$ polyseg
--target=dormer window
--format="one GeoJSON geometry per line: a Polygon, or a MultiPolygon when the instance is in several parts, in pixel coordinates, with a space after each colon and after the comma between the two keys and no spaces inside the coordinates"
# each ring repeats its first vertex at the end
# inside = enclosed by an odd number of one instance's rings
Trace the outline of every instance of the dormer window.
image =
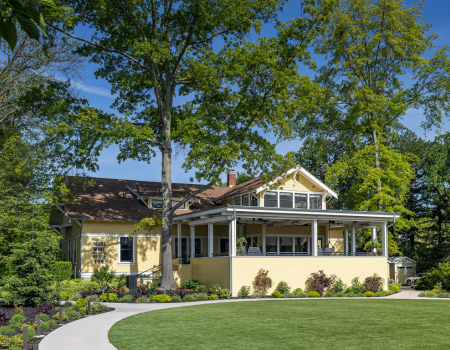
{"type": "Polygon", "coordinates": [[[285,193],[281,192],[280,195],[280,208],[292,208],[293,206],[292,193],[285,193]]]}
{"type": "Polygon", "coordinates": [[[315,195],[311,194],[310,197],[310,209],[322,209],[322,196],[320,195],[315,195]]]}
{"type": "Polygon", "coordinates": [[[278,197],[277,192],[266,192],[264,196],[264,206],[267,207],[278,207],[278,197]]]}
{"type": "Polygon", "coordinates": [[[307,209],[307,195],[305,194],[295,194],[295,208],[302,209],[307,209]]]}
{"type": "Polygon", "coordinates": [[[152,208],[155,209],[161,209],[162,207],[162,200],[156,200],[152,199],[152,208]]]}
{"type": "Polygon", "coordinates": [[[242,205],[245,206],[249,206],[249,195],[247,194],[248,195],[243,195],[242,198],[242,205]]]}
{"type": "Polygon", "coordinates": [[[235,197],[234,200],[234,205],[241,205],[241,197],[235,197]]]}

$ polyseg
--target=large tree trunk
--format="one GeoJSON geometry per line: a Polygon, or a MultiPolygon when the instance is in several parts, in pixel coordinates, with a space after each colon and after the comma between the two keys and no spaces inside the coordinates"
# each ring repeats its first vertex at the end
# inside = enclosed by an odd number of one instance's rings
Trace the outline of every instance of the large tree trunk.
{"type": "Polygon", "coordinates": [[[162,218],[163,222],[162,233],[161,254],[162,272],[162,278],[161,289],[168,289],[166,290],[177,289],[173,275],[172,250],[171,244],[172,234],[172,224],[173,214],[171,213],[172,201],[171,165],[171,156],[172,152],[171,145],[171,117],[170,108],[171,104],[169,100],[164,108],[163,123],[162,167],[162,218]]]}
{"type": "MultiPolygon", "coordinates": [[[[373,140],[375,148],[375,165],[377,169],[380,169],[380,162],[379,147],[378,143],[377,132],[375,128],[373,128],[372,131],[373,140]]],[[[381,180],[382,179],[378,178],[377,183],[377,193],[380,193],[382,188],[381,180]]],[[[378,211],[382,211],[383,209],[382,204],[380,199],[378,199],[377,206],[378,211]]]]}

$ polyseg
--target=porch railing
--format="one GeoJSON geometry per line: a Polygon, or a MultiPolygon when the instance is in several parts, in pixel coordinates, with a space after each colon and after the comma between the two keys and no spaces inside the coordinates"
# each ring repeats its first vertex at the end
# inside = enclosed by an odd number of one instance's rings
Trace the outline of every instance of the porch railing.
{"type": "MultiPolygon", "coordinates": [[[[245,252],[241,252],[236,254],[238,256],[300,256],[298,257],[307,256],[312,256],[312,252],[249,252],[251,253],[245,252]]],[[[376,253],[368,252],[353,252],[355,253],[350,252],[344,253],[346,252],[318,252],[318,256],[355,256],[359,257],[366,256],[381,256],[380,252],[376,253]]],[[[214,255],[214,257],[224,257],[230,255],[227,253],[219,253],[214,255]]]]}

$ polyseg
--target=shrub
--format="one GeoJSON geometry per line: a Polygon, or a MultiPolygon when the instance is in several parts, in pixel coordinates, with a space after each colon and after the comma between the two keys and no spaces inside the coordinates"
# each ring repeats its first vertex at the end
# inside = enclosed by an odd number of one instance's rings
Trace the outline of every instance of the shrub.
{"type": "Polygon", "coordinates": [[[374,297],[375,295],[375,293],[371,291],[368,291],[365,293],[366,297],[374,297]]]}
{"type": "Polygon", "coordinates": [[[331,288],[333,284],[336,279],[336,275],[330,275],[329,277],[322,271],[324,270],[320,270],[316,273],[312,273],[306,282],[306,286],[307,290],[312,291],[319,293],[320,297],[324,293],[326,289],[331,288]]]}
{"type": "Polygon", "coordinates": [[[303,292],[302,288],[297,288],[291,293],[295,294],[299,294],[303,292]]]}
{"type": "Polygon", "coordinates": [[[153,296],[152,300],[161,303],[170,302],[171,300],[171,299],[168,295],[162,294],[158,295],[153,296]]]}
{"type": "Polygon", "coordinates": [[[71,308],[74,310],[79,311],[82,307],[80,305],[74,304],[71,308]]]}
{"type": "Polygon", "coordinates": [[[186,280],[186,282],[180,287],[185,288],[191,291],[196,291],[196,288],[200,285],[201,285],[199,281],[197,280],[186,280]]]}
{"type": "Polygon", "coordinates": [[[389,295],[389,292],[388,292],[384,290],[379,290],[381,291],[377,291],[375,294],[376,297],[383,297],[389,295]]]}
{"type": "Polygon", "coordinates": [[[70,262],[60,261],[56,261],[55,263],[54,261],[53,272],[54,275],[56,280],[60,282],[64,280],[70,280],[72,276],[72,263],[70,262]]]}
{"type": "Polygon", "coordinates": [[[194,294],[193,296],[196,301],[205,301],[209,298],[208,297],[206,294],[202,293],[197,293],[199,294],[194,294]]]}
{"type": "Polygon", "coordinates": [[[27,329],[29,330],[33,328],[37,328],[37,325],[35,324],[29,325],[31,324],[23,324],[20,328],[20,332],[23,332],[23,328],[25,327],[29,328],[27,329]]]}
{"type": "Polygon", "coordinates": [[[330,290],[333,294],[337,294],[338,293],[343,292],[347,289],[347,285],[343,282],[341,278],[337,278],[339,279],[336,279],[332,286],[330,290]]]}
{"type": "Polygon", "coordinates": [[[75,304],[80,306],[83,307],[87,305],[88,303],[89,302],[85,299],[80,299],[78,300],[77,300],[75,304]]]}
{"type": "Polygon", "coordinates": [[[187,293],[187,289],[186,287],[182,288],[184,287],[179,287],[177,290],[177,294],[180,298],[184,298],[184,297],[187,293]]]}
{"type": "Polygon", "coordinates": [[[68,300],[71,296],[72,298],[72,293],[70,292],[62,291],[60,294],[61,299],[64,300],[68,300]]]}
{"type": "Polygon", "coordinates": [[[366,292],[372,292],[374,293],[378,291],[383,289],[383,286],[385,282],[384,279],[376,274],[375,273],[372,277],[368,277],[365,279],[363,284],[365,293],[366,292]]]}
{"type": "Polygon", "coordinates": [[[131,302],[133,300],[133,296],[131,295],[126,295],[122,297],[119,300],[119,302],[131,302]]]}
{"type": "Polygon", "coordinates": [[[9,339],[9,343],[10,349],[13,347],[15,347],[22,348],[23,344],[23,340],[18,336],[14,336],[9,339]]]}
{"type": "MultiPolygon", "coordinates": [[[[62,315],[62,319],[63,321],[67,321],[68,320],[68,316],[64,313],[62,315]]],[[[59,313],[60,312],[56,313],[53,317],[54,320],[59,320],[59,313]]]]}
{"type": "Polygon", "coordinates": [[[175,302],[181,302],[181,300],[182,300],[180,296],[176,295],[175,295],[171,297],[171,300],[175,302]]]}
{"type": "Polygon", "coordinates": [[[218,295],[216,294],[211,294],[208,298],[211,300],[218,300],[218,295]]]}
{"type": "Polygon", "coordinates": [[[334,297],[334,294],[331,292],[327,292],[322,296],[327,297],[334,297]]]}
{"type": "Polygon", "coordinates": [[[127,277],[127,276],[123,274],[120,274],[115,276],[114,280],[117,284],[117,288],[119,288],[126,287],[127,277]]]}
{"type": "Polygon", "coordinates": [[[391,287],[390,285],[388,289],[394,291],[395,293],[399,293],[400,290],[399,289],[396,285],[392,285],[391,287]]]}
{"type": "Polygon", "coordinates": [[[4,335],[17,333],[15,332],[17,331],[9,327],[3,326],[1,326],[0,329],[0,335],[4,335]]]}
{"type": "Polygon", "coordinates": [[[25,316],[24,316],[20,314],[16,314],[11,317],[11,323],[24,323],[26,320],[25,316]]]}
{"type": "Polygon", "coordinates": [[[278,298],[282,298],[284,296],[278,291],[274,291],[271,295],[274,297],[278,298]]]}
{"type": "Polygon", "coordinates": [[[253,298],[263,298],[266,296],[262,293],[256,292],[252,295],[250,296],[253,298]]]}
{"type": "Polygon", "coordinates": [[[251,287],[249,286],[242,286],[239,291],[238,293],[238,297],[242,298],[246,298],[250,295],[251,291],[251,287]]]}
{"type": "Polygon", "coordinates": [[[14,314],[19,314],[24,315],[24,313],[23,306],[14,306],[14,314]]]}
{"type": "Polygon", "coordinates": [[[183,301],[189,302],[194,301],[194,297],[193,296],[188,294],[189,295],[186,295],[183,299],[183,301]]]}
{"type": "Polygon", "coordinates": [[[110,266],[109,265],[105,265],[98,268],[95,268],[93,273],[91,277],[91,281],[96,282],[97,282],[102,292],[102,294],[104,293],[106,289],[108,289],[112,288],[112,282],[114,281],[116,274],[114,270],[110,270],[110,266]]]}
{"type": "Polygon", "coordinates": [[[146,285],[147,293],[151,295],[155,294],[157,289],[160,287],[160,283],[155,283],[147,282],[146,285]]]}
{"type": "MultiPolygon", "coordinates": [[[[220,292],[220,297],[223,298],[230,298],[230,290],[228,289],[221,289],[220,292]]],[[[215,294],[214,292],[213,294],[215,294]]]]}
{"type": "Polygon", "coordinates": [[[99,302],[97,302],[92,305],[95,306],[98,310],[99,311],[107,311],[109,309],[108,306],[105,305],[99,302]]]}
{"type": "Polygon", "coordinates": [[[86,291],[94,292],[98,291],[101,289],[99,283],[95,281],[84,280],[79,282],[75,284],[78,286],[78,291],[83,291],[88,292],[86,291]]]}
{"type": "Polygon", "coordinates": [[[359,280],[359,277],[354,277],[351,282],[352,284],[351,289],[353,294],[360,294],[364,291],[364,287],[359,280]]]}
{"type": "Polygon", "coordinates": [[[69,299],[72,301],[76,301],[82,298],[82,296],[80,292],[75,292],[71,295],[73,296],[69,299]]]}
{"type": "Polygon", "coordinates": [[[207,285],[200,284],[196,289],[195,291],[198,292],[203,293],[207,293],[208,291],[207,287],[205,286],[207,285]]]}
{"type": "Polygon", "coordinates": [[[219,284],[217,284],[213,285],[209,290],[209,293],[214,294],[215,294],[219,295],[221,290],[221,288],[219,284]]]}
{"type": "Polygon", "coordinates": [[[308,293],[308,297],[313,298],[320,297],[320,294],[319,293],[315,291],[312,291],[308,293]]]}
{"type": "Polygon", "coordinates": [[[355,297],[364,297],[366,296],[362,293],[357,293],[359,294],[354,294],[355,297]]]}
{"type": "MultiPolygon", "coordinates": [[[[118,300],[118,296],[113,293],[109,293],[109,298],[110,302],[117,302],[118,300]]],[[[105,302],[107,301],[107,294],[105,293],[106,294],[102,294],[99,298],[100,301],[105,302]]]]}
{"type": "Polygon", "coordinates": [[[81,291],[80,293],[82,296],[82,298],[86,299],[88,297],[92,295],[92,291],[81,291]]]}
{"type": "MultiPolygon", "coordinates": [[[[38,314],[40,315],[40,320],[42,321],[46,321],[50,318],[49,317],[47,314],[40,313],[42,314],[38,314]]],[[[38,316],[36,314],[35,320],[37,321],[38,316]]]]}
{"type": "Polygon", "coordinates": [[[2,326],[8,322],[9,322],[10,318],[5,312],[1,311],[0,312],[0,326],[2,326]]]}
{"type": "Polygon", "coordinates": [[[115,291],[115,292],[119,298],[124,296],[129,290],[128,288],[117,288],[115,291]]]}
{"type": "Polygon", "coordinates": [[[261,293],[262,293],[264,297],[266,294],[268,289],[269,289],[273,286],[273,282],[271,278],[268,275],[269,271],[268,270],[260,269],[255,278],[253,282],[253,285],[256,292],[261,293]]]}
{"type": "Polygon", "coordinates": [[[345,296],[343,292],[339,292],[335,294],[335,297],[344,297],[345,296]]]}
{"type": "Polygon", "coordinates": [[[87,297],[86,296],[86,300],[93,302],[97,302],[99,301],[99,297],[96,295],[91,295],[87,297]]]}
{"type": "Polygon", "coordinates": [[[0,335],[0,347],[3,348],[8,348],[10,345],[10,341],[8,337],[4,335],[0,335]]]}
{"type": "Polygon", "coordinates": [[[286,282],[282,281],[280,281],[277,286],[276,289],[276,291],[280,292],[282,295],[290,293],[291,288],[290,288],[286,282]]]}

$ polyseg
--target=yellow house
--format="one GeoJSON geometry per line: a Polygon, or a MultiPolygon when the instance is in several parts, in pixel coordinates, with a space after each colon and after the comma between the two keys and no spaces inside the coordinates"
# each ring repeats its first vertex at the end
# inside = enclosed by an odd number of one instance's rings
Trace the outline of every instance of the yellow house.
{"type": "MultiPolygon", "coordinates": [[[[337,194],[302,167],[295,167],[270,183],[264,184],[259,177],[236,186],[236,176],[234,172],[228,174],[228,187],[213,187],[197,195],[182,208],[175,212],[172,239],[172,250],[174,258],[174,275],[177,282],[182,283],[188,279],[195,279],[206,285],[218,284],[231,290],[232,295],[236,295],[241,286],[250,285],[259,269],[267,269],[275,284],[282,280],[287,282],[292,288],[304,287],[305,282],[311,273],[323,270],[328,274],[335,274],[348,284],[355,275],[363,279],[376,273],[387,280],[389,276],[387,257],[388,236],[387,223],[399,217],[398,213],[365,212],[336,210],[326,202],[333,198],[337,198],[337,194]],[[377,239],[376,227],[381,227],[382,237],[382,252],[357,252],[355,230],[372,228],[373,239],[377,239]],[[247,242],[243,250],[237,249],[237,240],[243,236],[247,242]]],[[[131,242],[127,238],[135,224],[144,218],[161,215],[161,183],[127,180],[95,178],[96,184],[84,190],[81,184],[68,177],[78,203],[61,203],[52,213],[50,221],[56,231],[61,233],[60,247],[67,261],[72,261],[74,275],[83,279],[89,279],[94,268],[107,264],[120,273],[130,275],[142,274],[154,281],[159,281],[161,258],[161,228],[149,233],[144,231],[133,234],[131,242]]],[[[181,184],[173,183],[173,200],[174,204],[203,185],[181,184]]]]}

